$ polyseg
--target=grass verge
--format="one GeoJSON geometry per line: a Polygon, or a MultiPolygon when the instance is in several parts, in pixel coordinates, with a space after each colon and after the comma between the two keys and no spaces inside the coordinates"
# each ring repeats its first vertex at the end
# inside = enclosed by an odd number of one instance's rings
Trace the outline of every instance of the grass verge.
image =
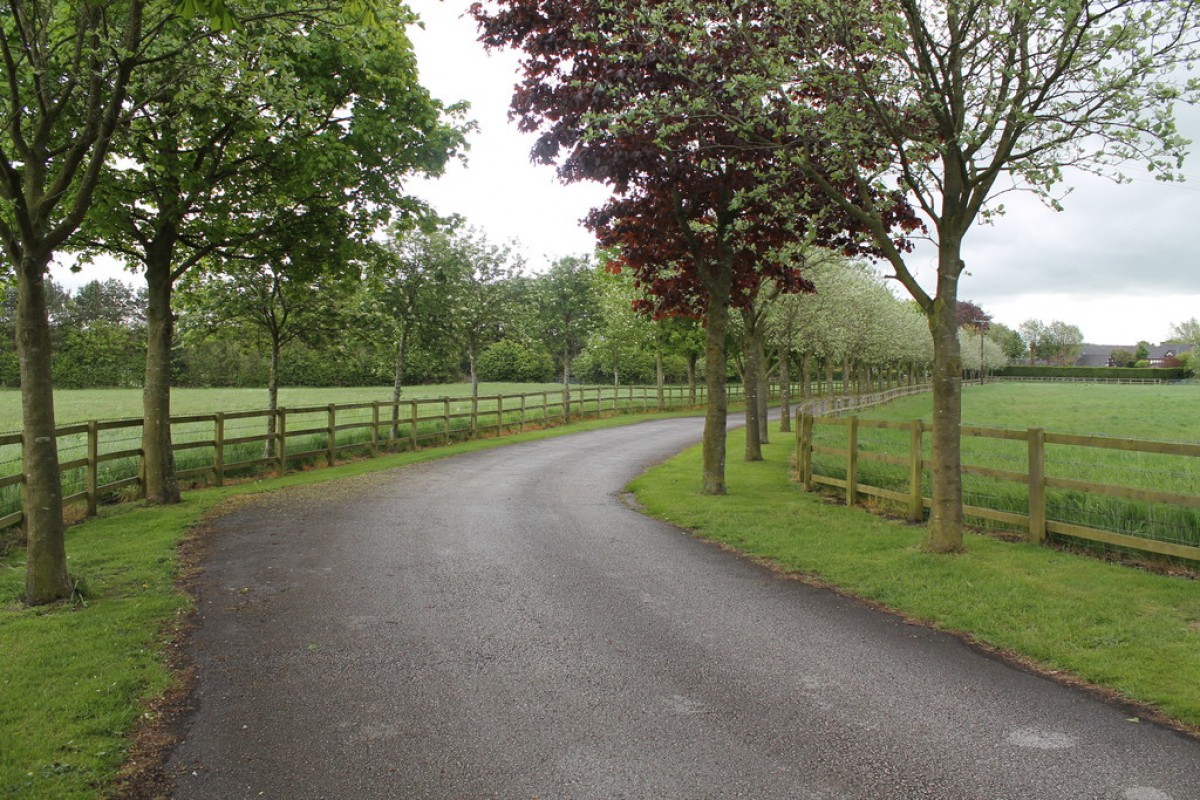
{"type": "MultiPolygon", "coordinates": [[[[1194,734],[1200,731],[1200,592],[1195,581],[1149,573],[1055,550],[968,533],[964,555],[928,555],[920,550],[923,528],[878,517],[860,508],[847,508],[798,489],[791,481],[789,436],[780,436],[778,442],[764,447],[764,462],[747,463],[731,459],[727,465],[728,496],[704,496],[697,493],[695,477],[701,469],[700,449],[692,449],[637,478],[631,486],[646,512],[775,566],[778,570],[873,602],[933,627],[959,633],[1041,671],[1079,680],[1155,711],[1194,734]]],[[[731,433],[729,453],[740,453],[742,432],[731,433]]]]}
{"type": "Polygon", "coordinates": [[[192,600],[179,588],[180,562],[178,547],[188,532],[219,504],[230,498],[298,485],[319,483],[507,444],[691,413],[612,417],[495,439],[485,439],[371,459],[223,488],[187,492],[184,503],[173,507],[117,506],[103,509],[102,517],[68,529],[69,570],[79,580],[77,601],[39,608],[26,608],[21,601],[24,583],[23,552],[0,562],[0,798],[31,800],[88,800],[109,795],[130,748],[130,735],[145,716],[156,714],[152,701],[179,685],[167,662],[192,600]]]}

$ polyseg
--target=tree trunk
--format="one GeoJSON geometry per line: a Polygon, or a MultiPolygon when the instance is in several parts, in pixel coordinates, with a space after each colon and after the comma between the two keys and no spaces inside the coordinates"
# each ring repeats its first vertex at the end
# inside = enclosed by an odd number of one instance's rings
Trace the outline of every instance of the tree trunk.
{"type": "Polygon", "coordinates": [[[25,599],[29,605],[39,605],[70,597],[71,587],[68,575],[62,507],[62,494],[57,447],[51,364],[51,341],[46,304],[44,279],[49,258],[26,255],[18,265],[17,335],[23,420],[23,445],[22,464],[25,481],[22,492],[27,550],[25,599]]]}
{"type": "Polygon", "coordinates": [[[469,374],[471,389],[471,397],[477,398],[479,394],[479,384],[476,365],[476,348],[473,342],[468,345],[469,374]]]}
{"type": "Polygon", "coordinates": [[[402,393],[408,348],[409,330],[406,324],[401,332],[397,348],[394,366],[394,376],[391,399],[393,412],[392,417],[392,439],[399,439],[399,403],[402,393]]]}
{"type": "MultiPolygon", "coordinates": [[[[957,276],[946,276],[946,270],[939,267],[938,295],[927,317],[934,345],[932,442],[932,506],[930,520],[923,547],[930,552],[957,552],[962,550],[962,490],[960,445],[961,415],[962,363],[955,314],[957,299],[957,276]]],[[[958,248],[944,243],[941,258],[958,260],[958,248]]]]}
{"type": "Polygon", "coordinates": [[[780,376],[781,382],[780,405],[780,433],[786,433],[792,430],[790,419],[791,413],[791,364],[789,348],[785,345],[780,349],[780,376]]]}
{"type": "Polygon", "coordinates": [[[273,337],[270,356],[268,382],[268,416],[267,439],[264,449],[264,458],[273,458],[275,454],[277,428],[276,411],[278,407],[278,391],[281,344],[278,337],[273,337]]]}
{"type": "Polygon", "coordinates": [[[763,321],[759,315],[754,336],[754,343],[758,365],[758,378],[757,401],[759,425],[759,440],[761,444],[769,444],[769,425],[768,420],[769,398],[769,385],[767,360],[765,350],[765,332],[763,328],[763,321]]]}
{"type": "Polygon", "coordinates": [[[801,392],[803,400],[808,400],[813,396],[812,391],[812,353],[806,350],[802,355],[801,368],[801,392]]]}
{"type": "Polygon", "coordinates": [[[744,459],[749,462],[762,460],[762,454],[760,428],[761,423],[759,397],[761,366],[758,361],[759,354],[754,335],[753,313],[743,310],[742,314],[744,325],[742,340],[742,349],[744,365],[743,380],[744,397],[745,443],[744,459]]]}
{"type": "Polygon", "coordinates": [[[564,344],[562,354],[563,411],[564,415],[564,422],[570,422],[570,369],[569,348],[569,344],[564,344]]]}
{"type": "Polygon", "coordinates": [[[665,410],[664,389],[665,391],[665,379],[664,360],[661,348],[657,346],[655,352],[656,374],[657,404],[659,413],[665,410]]]}
{"type": "Polygon", "coordinates": [[[175,504],[181,500],[173,449],[170,420],[171,358],[173,339],[173,317],[171,309],[171,246],[166,246],[166,252],[148,254],[146,269],[147,295],[147,342],[145,375],[143,389],[143,419],[142,442],[146,501],[150,504],[175,504]]]}
{"type": "Polygon", "coordinates": [[[687,359],[687,376],[689,392],[689,399],[690,405],[695,406],[697,403],[697,364],[698,354],[694,353],[689,353],[687,359]]]}
{"type": "Polygon", "coordinates": [[[722,495],[726,493],[725,476],[726,438],[728,403],[726,380],[727,361],[726,336],[728,331],[732,260],[717,267],[718,275],[708,282],[709,300],[706,315],[705,361],[707,398],[703,443],[703,472],[702,493],[708,495],[722,495]]]}

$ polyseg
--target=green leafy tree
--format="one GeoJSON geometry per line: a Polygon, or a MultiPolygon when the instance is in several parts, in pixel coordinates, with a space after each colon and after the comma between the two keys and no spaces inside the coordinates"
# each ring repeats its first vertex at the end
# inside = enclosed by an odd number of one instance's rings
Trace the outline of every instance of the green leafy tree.
{"type": "Polygon", "coordinates": [[[1110,354],[1109,360],[1111,365],[1115,367],[1131,367],[1137,359],[1134,353],[1125,348],[1116,348],[1110,354]]]}
{"type": "Polygon", "coordinates": [[[1009,362],[1019,361],[1025,355],[1026,349],[1024,342],[1017,331],[994,320],[990,323],[987,336],[999,345],[1009,362]]]}
{"type": "Polygon", "coordinates": [[[113,326],[130,328],[143,326],[145,320],[146,296],[120,279],[92,280],[79,288],[65,301],[64,306],[57,316],[57,325],[69,328],[87,328],[100,322],[113,326]]]}
{"type": "Polygon", "coordinates": [[[1039,357],[1046,358],[1048,354],[1041,352],[1048,335],[1048,328],[1044,322],[1034,319],[1029,319],[1021,323],[1018,330],[1028,352],[1030,365],[1034,365],[1039,357]]]}
{"type": "MultiPolygon", "coordinates": [[[[286,344],[296,340],[316,347],[337,340],[351,323],[346,315],[358,286],[359,273],[353,268],[354,249],[346,237],[347,218],[336,210],[325,208],[278,220],[269,230],[271,235],[244,245],[238,257],[227,256],[218,268],[190,272],[180,284],[181,303],[189,310],[193,323],[210,332],[232,324],[241,324],[269,354],[267,408],[273,411],[277,408],[281,358],[286,344]]],[[[274,454],[274,439],[269,437],[265,450],[266,458],[274,454]]],[[[268,436],[275,434],[275,416],[269,417],[268,436]]]]}
{"type": "Polygon", "coordinates": [[[379,9],[368,26],[326,5],[293,0],[256,15],[225,36],[182,50],[169,39],[159,45],[176,53],[141,71],[129,90],[138,108],[114,147],[126,159],[113,166],[87,230],[93,250],[116,252],[143,269],[149,296],[144,438],[147,498],[154,502],[178,502],[169,426],[170,359],[173,330],[171,296],[175,282],[215,254],[261,236],[262,203],[279,203],[282,196],[309,205],[341,196],[365,232],[395,211],[403,218],[426,213],[422,205],[403,193],[401,181],[413,173],[437,175],[462,142],[461,131],[447,120],[447,111],[418,83],[414,58],[404,29],[415,19],[403,5],[379,9]]]}
{"type": "Polygon", "coordinates": [[[510,245],[492,245],[483,234],[472,230],[456,229],[449,234],[448,244],[446,298],[449,305],[446,332],[449,339],[466,357],[472,396],[478,397],[478,358],[486,346],[502,338],[504,322],[511,317],[511,296],[506,290],[506,284],[519,274],[524,263],[510,245]]]}
{"type": "MultiPolygon", "coordinates": [[[[367,325],[371,336],[384,338],[391,353],[393,405],[399,403],[414,347],[423,344],[429,349],[440,351],[449,359],[450,341],[454,335],[453,303],[464,268],[462,242],[455,239],[453,227],[442,227],[428,229],[394,230],[389,238],[380,243],[371,243],[368,250],[365,300],[367,325]]],[[[393,428],[398,431],[399,418],[393,417],[393,428]]]]}
{"type": "Polygon", "coordinates": [[[557,260],[546,273],[536,276],[533,281],[533,297],[538,309],[541,339],[550,351],[556,353],[564,392],[564,412],[569,418],[570,412],[571,362],[582,350],[589,336],[599,323],[599,295],[594,264],[586,257],[567,257],[557,260]]]}

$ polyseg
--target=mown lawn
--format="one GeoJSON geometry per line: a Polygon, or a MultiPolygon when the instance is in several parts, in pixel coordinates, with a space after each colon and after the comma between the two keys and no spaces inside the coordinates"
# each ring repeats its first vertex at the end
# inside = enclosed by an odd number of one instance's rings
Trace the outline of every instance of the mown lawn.
{"type": "MultiPolygon", "coordinates": [[[[790,480],[791,443],[785,435],[766,447],[764,462],[746,463],[732,456],[727,466],[730,494],[722,497],[704,496],[695,491],[701,463],[699,449],[691,450],[636,479],[631,488],[650,514],[774,564],[784,572],[836,585],[842,591],[871,600],[938,628],[955,631],[1030,661],[1047,670],[1060,671],[1150,706],[1192,729],[1200,729],[1200,588],[1194,580],[1159,575],[1046,548],[968,534],[965,555],[934,556],[920,551],[923,528],[883,518],[800,491],[790,480]]],[[[731,437],[730,454],[741,453],[740,431],[731,437]]]]}

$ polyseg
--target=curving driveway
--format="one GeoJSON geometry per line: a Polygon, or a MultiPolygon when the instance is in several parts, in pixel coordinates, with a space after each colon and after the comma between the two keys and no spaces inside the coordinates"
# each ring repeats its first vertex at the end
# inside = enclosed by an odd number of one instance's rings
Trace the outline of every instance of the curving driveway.
{"type": "Polygon", "coordinates": [[[907,624],[832,594],[777,577],[767,570],[625,508],[620,498],[623,485],[641,470],[699,439],[702,420],[652,422],[500,448],[337,483],[274,494],[219,519],[199,584],[199,623],[188,648],[197,668],[196,707],[170,760],[179,798],[362,798],[931,798],[1177,800],[1200,798],[1200,744],[1154,725],[1127,722],[1128,712],[981,655],[953,638],[907,624]]]}

